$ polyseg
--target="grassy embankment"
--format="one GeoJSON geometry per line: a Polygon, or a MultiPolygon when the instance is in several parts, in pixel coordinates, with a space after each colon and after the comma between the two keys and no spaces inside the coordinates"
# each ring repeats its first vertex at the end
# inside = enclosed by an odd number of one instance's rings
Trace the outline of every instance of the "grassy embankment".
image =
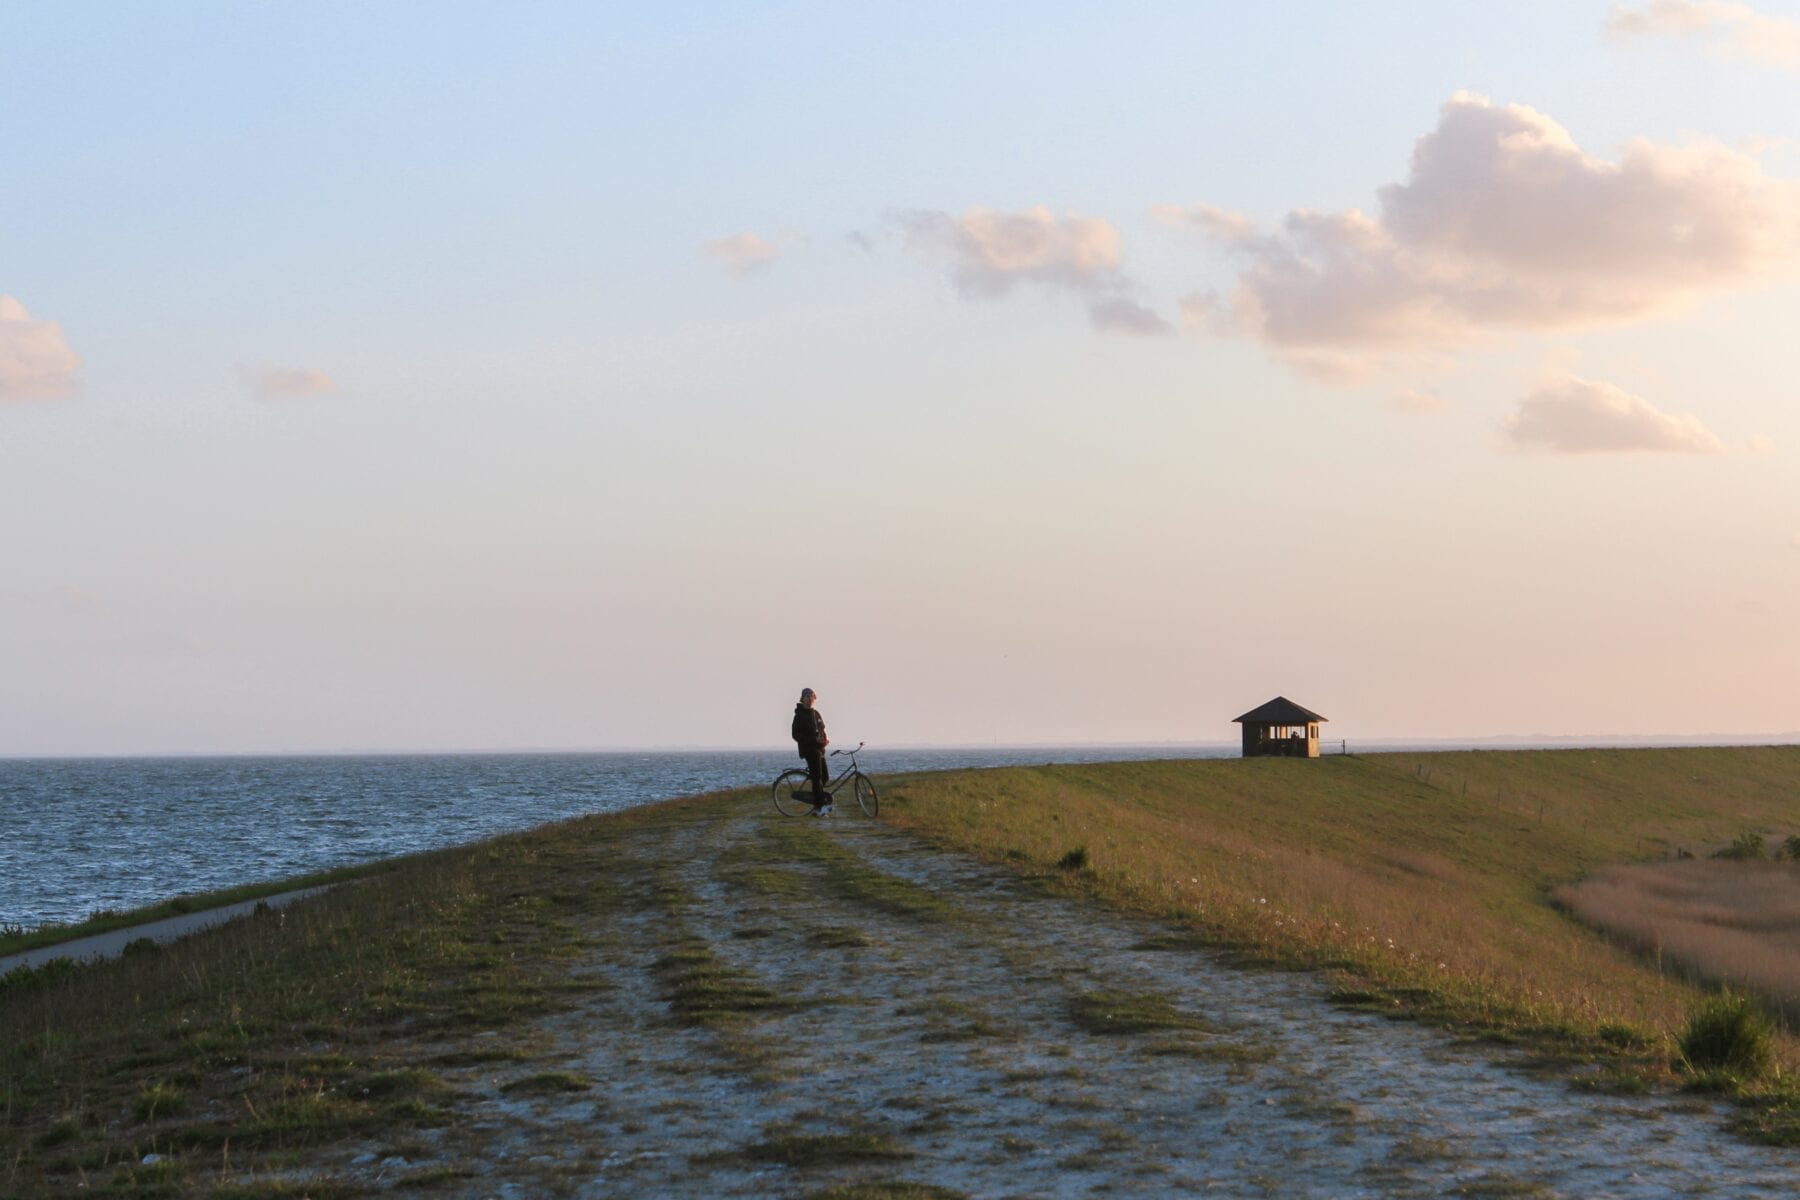
{"type": "MultiPolygon", "coordinates": [[[[1552,891],[1612,862],[1666,858],[1678,847],[1703,855],[1752,829],[1776,841],[1800,829],[1800,748],[1407,755],[1333,759],[1148,763],[947,773],[898,778],[883,787],[883,818],[1042,878],[1046,884],[1188,924],[1198,945],[1225,946],[1249,961],[1342,970],[1344,1000],[1531,1046],[1551,1060],[1608,1063],[1612,1086],[1635,1087],[1663,1072],[1699,990],[1576,922],[1552,904],[1552,891]]],[[[681,905],[655,864],[620,850],[628,833],[642,846],[733,804],[767,804],[749,791],[591,818],[410,859],[294,907],[95,967],[50,967],[0,980],[0,1190],[188,1194],[202,1162],[224,1196],[285,1194],[282,1184],[234,1185],[244,1171],[304,1170],[309,1148],[349,1138],[404,1141],[408,1129],[442,1123],[454,1099],[432,1069],[516,1050],[472,1034],[528,1025],[596,986],[583,957],[619,915],[653,911],[671,939],[662,990],[673,1011],[690,995],[722,1014],[766,1000],[680,943],[681,905]]],[[[1791,1142],[1800,1131],[1800,1107],[1780,1080],[1745,1107],[1744,1133],[1791,1142]]],[[[779,862],[757,868],[779,882],[779,862]]]]}
{"type": "MultiPolygon", "coordinates": [[[[1021,868],[1114,904],[1191,924],[1200,940],[1261,964],[1341,970],[1341,999],[1528,1046],[1543,1060],[1607,1062],[1603,1084],[1631,1090],[1668,1078],[1673,1046],[1709,979],[1707,960],[1647,955],[1570,917],[1557,892],[1609,863],[1668,860],[1681,851],[1704,857],[1752,830],[1775,844],[1800,830],[1800,747],[1443,753],[1293,760],[1138,763],[920,775],[885,788],[883,816],[948,846],[1021,868]]],[[[1782,1140],[1800,1139],[1800,1115],[1782,1078],[1748,1090],[1743,1131],[1782,1140]]],[[[1780,873],[1798,890],[1800,866],[1745,862],[1745,872],[1780,873]]],[[[1800,1064],[1800,1044],[1784,1034],[1777,1049],[1788,1069],[1800,1064]]],[[[1733,982],[1753,986],[1770,976],[1741,971],[1747,948],[1731,966],[1733,982]]],[[[1775,993],[1765,998],[1779,1010],[1796,998],[1775,993]]]]}
{"type": "Polygon", "coordinates": [[[391,868],[391,859],[276,880],[172,897],[156,903],[122,911],[101,910],[77,922],[47,924],[28,929],[12,926],[0,926],[0,957],[193,913],[277,895],[281,893],[348,881],[391,868]]]}
{"type": "MultiPolygon", "coordinates": [[[[704,797],[558,824],[449,850],[407,857],[323,895],[108,962],[79,967],[61,962],[0,976],[0,1195],[189,1195],[199,1179],[218,1181],[206,1194],[218,1198],[305,1195],[324,1200],[361,1190],[311,1179],[305,1153],[313,1147],[349,1139],[379,1139],[404,1154],[408,1130],[444,1125],[454,1099],[438,1070],[521,1053],[512,1041],[473,1036],[521,1027],[597,986],[580,961],[587,938],[625,908],[674,914],[653,870],[616,849],[619,836],[698,820],[718,809],[718,798],[704,797]],[[266,1180],[247,1187],[233,1182],[248,1173],[266,1180]],[[286,1171],[301,1182],[266,1181],[286,1171]]],[[[420,1188],[443,1180],[401,1180],[420,1188]]]]}

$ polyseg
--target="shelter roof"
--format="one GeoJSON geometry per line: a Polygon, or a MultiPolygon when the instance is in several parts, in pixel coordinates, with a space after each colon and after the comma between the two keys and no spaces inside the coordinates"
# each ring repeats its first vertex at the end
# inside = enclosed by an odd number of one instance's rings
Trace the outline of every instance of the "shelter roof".
{"type": "Polygon", "coordinates": [[[1302,725],[1314,722],[1324,722],[1329,720],[1279,695],[1270,701],[1234,719],[1234,723],[1265,725],[1302,725]]]}

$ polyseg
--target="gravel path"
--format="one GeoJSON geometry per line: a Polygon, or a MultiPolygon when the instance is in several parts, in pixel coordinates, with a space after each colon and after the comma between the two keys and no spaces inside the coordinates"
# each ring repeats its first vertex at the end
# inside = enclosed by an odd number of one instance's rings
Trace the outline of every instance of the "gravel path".
{"type": "Polygon", "coordinates": [[[1792,1196],[1796,1154],[1744,1145],[1723,1134],[1713,1106],[1684,1098],[1600,1098],[1502,1066],[1434,1031],[1331,1007],[1316,976],[1230,969],[1148,924],[1038,893],[1007,873],[932,851],[893,828],[859,819],[783,820],[764,807],[736,810],[619,846],[623,900],[595,927],[580,971],[600,981],[564,1014],[474,1042],[495,1048],[485,1063],[464,1044],[442,1069],[462,1119],[404,1144],[357,1147],[327,1166],[336,1176],[409,1188],[429,1178],[436,1194],[509,1197],[594,1196],[1070,1197],[1091,1195],[1621,1197],[1792,1196]],[[671,958],[686,955],[767,1008],[733,1020],[677,1020],[671,958]]]}

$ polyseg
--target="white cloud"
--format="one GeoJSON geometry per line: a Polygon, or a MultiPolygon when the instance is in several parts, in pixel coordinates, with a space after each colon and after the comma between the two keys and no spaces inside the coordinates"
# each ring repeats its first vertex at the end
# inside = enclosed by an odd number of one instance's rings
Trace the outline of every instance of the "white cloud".
{"type": "Polygon", "coordinates": [[[742,232],[707,242],[703,248],[703,253],[715,259],[728,274],[740,278],[762,271],[779,258],[783,252],[780,246],[752,232],[742,232]]]}
{"type": "Polygon", "coordinates": [[[1763,456],[1773,454],[1776,449],[1775,441],[1765,434],[1755,433],[1748,439],[1745,447],[1747,452],[1754,455],[1763,456]]]}
{"type": "Polygon", "coordinates": [[[1254,242],[1256,238],[1255,223],[1247,216],[1205,204],[1199,204],[1186,208],[1170,204],[1159,204],[1151,208],[1151,215],[1164,224],[1193,226],[1214,239],[1227,244],[1246,245],[1254,242]]]}
{"type": "Polygon", "coordinates": [[[74,375],[81,360],[69,347],[58,323],[31,318],[23,303],[13,296],[0,294],[0,401],[69,396],[75,389],[74,375]]]}
{"type": "Polygon", "coordinates": [[[1800,22],[1763,15],[1748,4],[1726,0],[1653,0],[1638,7],[1617,3],[1612,5],[1605,24],[1606,31],[1619,40],[1646,35],[1672,35],[1707,39],[1710,50],[1723,56],[1787,68],[1800,68],[1800,22]]]}
{"type": "Polygon", "coordinates": [[[1089,306],[1090,318],[1094,328],[1102,331],[1142,336],[1158,336],[1173,333],[1173,326],[1156,312],[1127,298],[1114,297],[1096,301],[1089,306]]]}
{"type": "Polygon", "coordinates": [[[1293,210],[1276,233],[1260,234],[1244,218],[1205,206],[1158,215],[1197,226],[1247,258],[1230,301],[1230,323],[1306,369],[1351,378],[1389,354],[1456,349],[1500,330],[1572,330],[1644,318],[1792,267],[1800,253],[1800,184],[1768,178],[1754,159],[1711,141],[1672,146],[1635,139],[1614,163],[1588,155],[1553,119],[1521,105],[1495,106],[1482,97],[1460,92],[1443,106],[1437,127],[1416,143],[1407,180],[1380,189],[1378,214],[1293,210]]]}
{"type": "Polygon", "coordinates": [[[1724,445],[1692,415],[1663,413],[1643,399],[1612,384],[1568,376],[1544,386],[1520,401],[1515,411],[1502,424],[1503,433],[1516,447],[1570,454],[1637,451],[1712,454],[1722,453],[1724,445]]]}
{"type": "Polygon", "coordinates": [[[338,388],[334,380],[325,372],[316,368],[259,367],[240,369],[240,378],[261,399],[277,400],[337,392],[338,388]]]}

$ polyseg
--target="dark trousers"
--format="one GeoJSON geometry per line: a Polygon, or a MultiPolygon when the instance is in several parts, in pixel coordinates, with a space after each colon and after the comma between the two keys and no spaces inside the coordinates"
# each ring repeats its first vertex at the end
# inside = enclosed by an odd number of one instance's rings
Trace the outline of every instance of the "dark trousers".
{"type": "Polygon", "coordinates": [[[803,749],[799,752],[806,762],[812,785],[815,804],[821,805],[831,802],[825,790],[825,782],[828,776],[825,751],[821,749],[803,749]]]}

